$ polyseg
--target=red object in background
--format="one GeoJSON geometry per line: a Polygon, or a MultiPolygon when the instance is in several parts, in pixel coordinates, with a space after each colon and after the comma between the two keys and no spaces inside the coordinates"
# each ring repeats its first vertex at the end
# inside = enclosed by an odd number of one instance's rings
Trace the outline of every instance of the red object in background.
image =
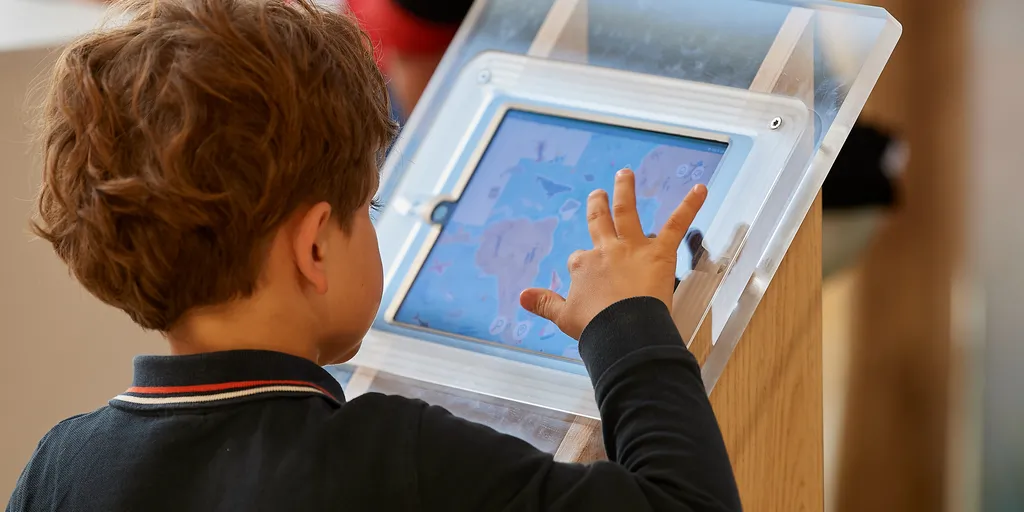
{"type": "Polygon", "coordinates": [[[458,25],[438,24],[423,20],[412,15],[390,0],[348,0],[348,6],[375,44],[378,63],[383,65],[386,61],[383,57],[390,52],[396,52],[413,55],[419,54],[423,55],[440,54],[445,51],[458,29],[458,25]]]}

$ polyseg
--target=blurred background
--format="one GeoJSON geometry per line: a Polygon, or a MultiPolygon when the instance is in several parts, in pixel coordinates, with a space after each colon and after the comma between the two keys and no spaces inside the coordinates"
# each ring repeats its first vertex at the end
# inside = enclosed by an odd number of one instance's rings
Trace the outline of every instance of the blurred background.
{"type": "MultiPolygon", "coordinates": [[[[1024,3],[1020,0],[873,0],[903,23],[904,35],[824,188],[822,295],[826,509],[836,511],[1024,511],[1024,287],[1024,199],[1024,129],[1024,3]]],[[[32,95],[63,43],[100,23],[104,6],[87,0],[0,0],[0,331],[3,337],[0,347],[0,496],[7,497],[39,438],[58,420],[99,407],[129,383],[132,355],[166,350],[158,336],[138,330],[121,314],[103,306],[79,289],[47,246],[31,240],[26,225],[41,169],[31,147],[32,95]]],[[[351,0],[348,5],[323,1],[334,8],[353,10],[375,37],[381,66],[390,77],[398,120],[413,108],[470,1],[400,2],[393,0],[351,0]]]]}

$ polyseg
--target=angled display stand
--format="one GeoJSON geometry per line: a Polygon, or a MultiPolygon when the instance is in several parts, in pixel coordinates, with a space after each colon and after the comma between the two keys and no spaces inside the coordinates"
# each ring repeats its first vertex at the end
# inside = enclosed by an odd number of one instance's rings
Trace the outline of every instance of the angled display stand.
{"type": "Polygon", "coordinates": [[[569,284],[564,262],[572,251],[589,246],[582,205],[590,190],[610,187],[613,173],[624,166],[636,171],[641,222],[652,233],[694,184],[706,183],[710,195],[680,251],[673,317],[701,363],[704,380],[719,415],[747,506],[753,510],[820,509],[822,480],[820,284],[821,260],[819,188],[897,41],[901,28],[884,10],[840,3],[740,0],[478,0],[387,160],[380,194],[388,206],[376,222],[387,276],[381,312],[352,366],[336,369],[350,396],[373,390],[415,396],[521,437],[565,460],[585,461],[602,456],[594,395],[572,340],[517,306],[519,291],[539,285],[565,293],[569,284]]]}

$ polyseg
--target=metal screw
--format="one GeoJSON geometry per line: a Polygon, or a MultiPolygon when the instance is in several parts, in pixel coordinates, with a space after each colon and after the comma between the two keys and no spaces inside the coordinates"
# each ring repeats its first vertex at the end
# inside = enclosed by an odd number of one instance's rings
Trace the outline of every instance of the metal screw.
{"type": "Polygon", "coordinates": [[[489,70],[481,70],[478,75],[478,83],[483,84],[488,83],[491,79],[492,75],[489,70]]]}
{"type": "Polygon", "coordinates": [[[772,130],[777,130],[782,127],[783,123],[783,121],[782,117],[776,117],[770,122],[769,127],[772,130]]]}

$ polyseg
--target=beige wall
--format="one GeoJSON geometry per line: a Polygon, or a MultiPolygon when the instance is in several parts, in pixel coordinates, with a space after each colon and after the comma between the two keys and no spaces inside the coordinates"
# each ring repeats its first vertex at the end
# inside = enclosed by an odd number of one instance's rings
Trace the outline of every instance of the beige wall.
{"type": "Polygon", "coordinates": [[[163,351],[159,336],[136,329],[126,316],[98,302],[76,284],[45,242],[32,240],[26,227],[40,173],[37,156],[31,151],[26,92],[50,60],[49,51],[33,50],[0,53],[0,337],[0,410],[5,415],[0,424],[0,504],[5,504],[20,472],[40,437],[60,419],[100,407],[107,399],[130,385],[132,356],[138,353],[163,351]]]}

